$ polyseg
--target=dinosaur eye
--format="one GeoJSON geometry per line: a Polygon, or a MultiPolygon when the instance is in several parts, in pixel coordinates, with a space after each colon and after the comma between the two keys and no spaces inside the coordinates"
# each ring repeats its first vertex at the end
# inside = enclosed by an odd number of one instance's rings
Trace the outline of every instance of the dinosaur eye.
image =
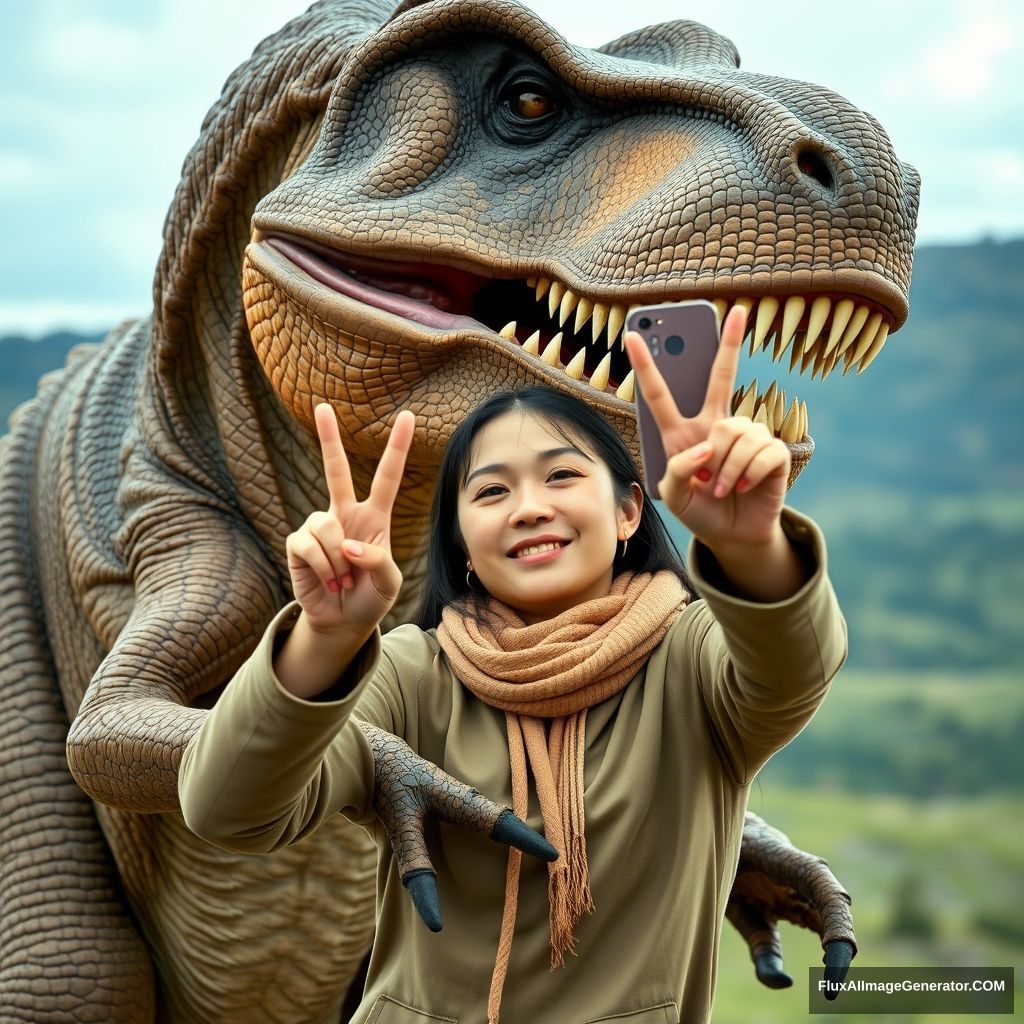
{"type": "Polygon", "coordinates": [[[492,123],[497,134],[504,142],[514,145],[532,145],[544,140],[563,125],[570,111],[559,89],[521,71],[510,73],[505,84],[497,93],[498,100],[492,123]]]}
{"type": "Polygon", "coordinates": [[[535,120],[553,112],[557,108],[554,100],[549,96],[528,88],[515,90],[510,98],[512,109],[517,115],[527,120],[535,120]]]}

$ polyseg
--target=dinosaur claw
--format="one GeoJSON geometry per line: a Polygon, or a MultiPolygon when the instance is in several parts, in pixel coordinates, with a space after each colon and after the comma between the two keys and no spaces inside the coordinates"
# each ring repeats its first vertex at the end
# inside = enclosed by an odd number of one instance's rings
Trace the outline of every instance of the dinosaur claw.
{"type": "Polygon", "coordinates": [[[792,977],[784,971],[782,959],[774,953],[765,953],[757,956],[754,960],[756,975],[759,981],[767,987],[774,989],[779,989],[791,987],[793,983],[792,977]]]}
{"type": "Polygon", "coordinates": [[[546,861],[556,860],[559,855],[558,850],[543,837],[528,826],[507,807],[498,818],[490,834],[490,838],[497,842],[505,843],[546,861]]]}
{"type": "Polygon", "coordinates": [[[416,908],[425,924],[433,932],[442,931],[442,920],[436,882],[436,872],[425,867],[408,872],[402,879],[403,883],[408,890],[416,908]]]}
{"type": "MultiPolygon", "coordinates": [[[[826,943],[823,961],[825,966],[824,975],[824,980],[837,985],[845,980],[852,960],[855,954],[854,946],[849,941],[837,939],[826,943]]],[[[836,989],[826,986],[825,993],[825,999],[834,1000],[839,993],[836,989]]]]}

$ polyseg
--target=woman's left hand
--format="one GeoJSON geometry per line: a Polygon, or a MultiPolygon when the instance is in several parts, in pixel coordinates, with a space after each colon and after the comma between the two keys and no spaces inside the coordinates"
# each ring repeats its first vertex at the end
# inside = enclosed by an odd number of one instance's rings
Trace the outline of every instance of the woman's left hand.
{"type": "Polygon", "coordinates": [[[638,384],[660,432],[667,458],[666,474],[659,483],[660,495],[671,512],[702,542],[712,549],[766,545],[778,536],[792,458],[785,443],[750,418],[732,415],[730,408],[746,317],[744,310],[734,306],[725,319],[718,351],[713,363],[702,409],[692,419],[682,416],[642,337],[633,331],[625,334],[624,343],[638,384]]]}

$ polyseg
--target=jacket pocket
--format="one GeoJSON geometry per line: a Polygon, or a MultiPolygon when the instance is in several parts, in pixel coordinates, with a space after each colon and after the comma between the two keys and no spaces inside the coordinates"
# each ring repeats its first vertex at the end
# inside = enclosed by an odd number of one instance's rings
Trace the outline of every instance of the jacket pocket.
{"type": "Polygon", "coordinates": [[[431,1013],[411,1006],[385,994],[381,994],[376,999],[364,1024],[458,1024],[458,1018],[431,1013]]]}
{"type": "Polygon", "coordinates": [[[641,1010],[618,1013],[589,1019],[582,1024],[679,1024],[679,1018],[674,1002],[668,1001],[641,1010]]]}

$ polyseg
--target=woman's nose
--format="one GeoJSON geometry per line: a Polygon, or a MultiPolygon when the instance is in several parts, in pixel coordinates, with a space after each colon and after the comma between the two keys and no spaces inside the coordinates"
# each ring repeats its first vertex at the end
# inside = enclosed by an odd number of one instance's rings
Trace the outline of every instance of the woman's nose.
{"type": "Polygon", "coordinates": [[[552,510],[550,504],[543,500],[543,496],[535,489],[530,487],[525,487],[520,490],[517,503],[510,516],[510,524],[530,523],[540,520],[548,520],[552,518],[552,510]]]}

